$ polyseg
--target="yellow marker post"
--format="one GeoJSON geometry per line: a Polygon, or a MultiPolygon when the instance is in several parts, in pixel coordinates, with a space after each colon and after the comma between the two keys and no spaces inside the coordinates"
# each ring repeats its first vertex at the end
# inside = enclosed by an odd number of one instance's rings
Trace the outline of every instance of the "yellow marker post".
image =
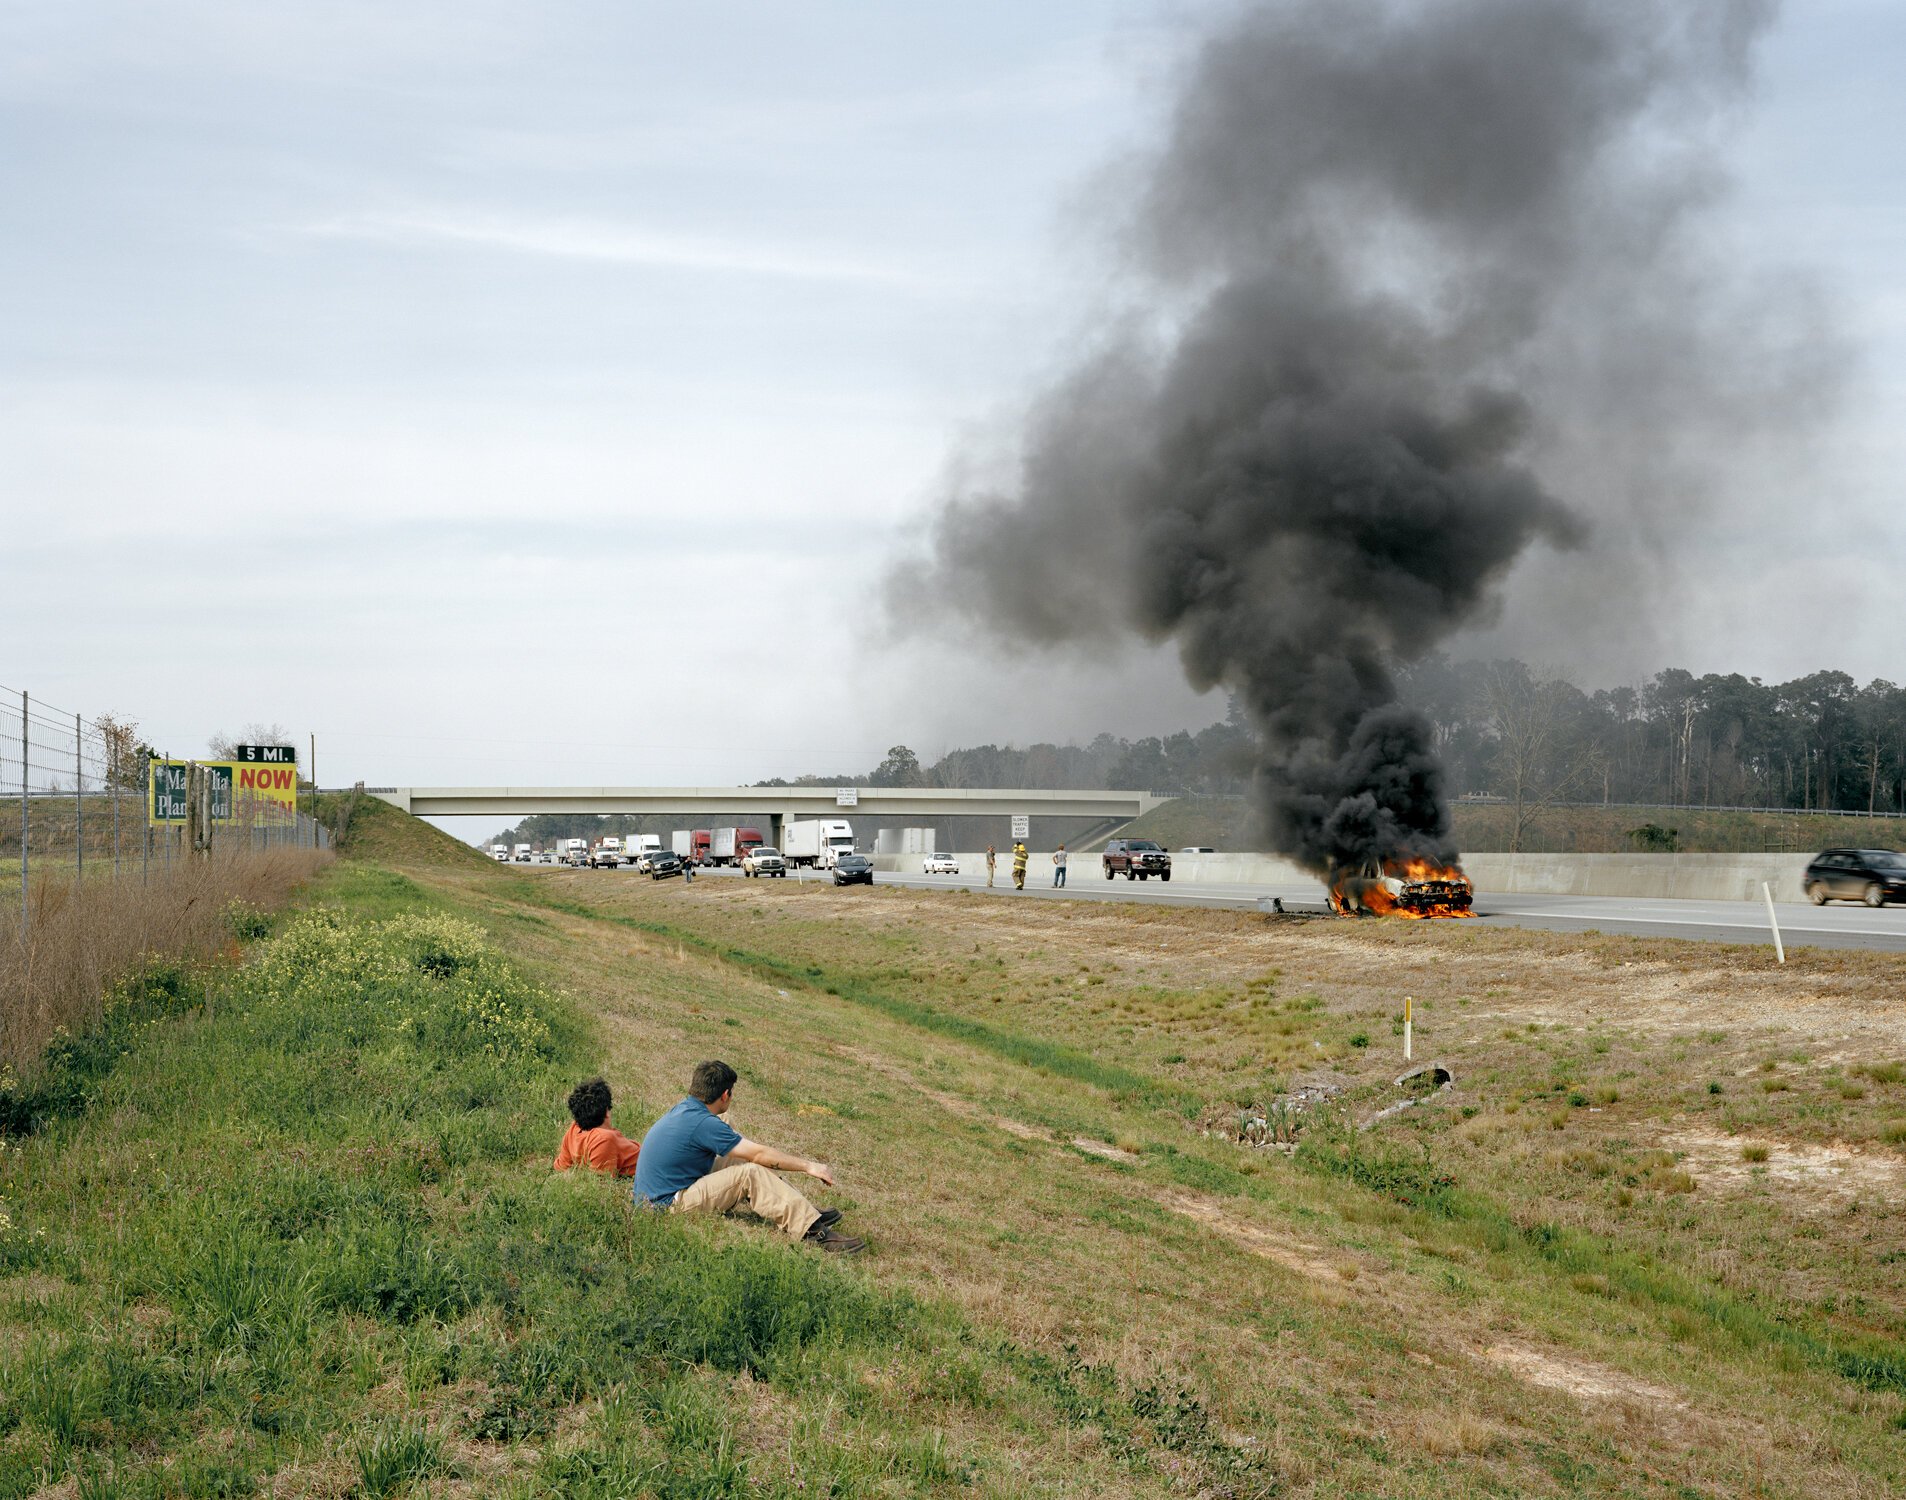
{"type": "Polygon", "coordinates": [[[1405,1003],[1404,1034],[1405,1062],[1413,1060],[1413,1004],[1412,997],[1406,996],[1405,1003]]]}

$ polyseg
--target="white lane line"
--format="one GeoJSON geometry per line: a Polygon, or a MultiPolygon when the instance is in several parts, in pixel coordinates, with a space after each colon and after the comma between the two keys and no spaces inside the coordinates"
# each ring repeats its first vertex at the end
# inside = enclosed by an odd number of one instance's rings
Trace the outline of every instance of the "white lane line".
{"type": "MultiPolygon", "coordinates": [[[[1509,917],[1587,921],[1615,921],[1641,925],[1693,926],[1764,932],[1764,925],[1747,920],[1728,920],[1716,921],[1672,915],[1645,916],[1614,910],[1596,913],[1499,909],[1480,913],[1485,917],[1509,917]]],[[[1906,928],[1881,929],[1845,928],[1809,928],[1791,927],[1782,930],[1827,936],[1846,935],[1865,935],[1885,937],[1906,937],[1906,928]]]]}

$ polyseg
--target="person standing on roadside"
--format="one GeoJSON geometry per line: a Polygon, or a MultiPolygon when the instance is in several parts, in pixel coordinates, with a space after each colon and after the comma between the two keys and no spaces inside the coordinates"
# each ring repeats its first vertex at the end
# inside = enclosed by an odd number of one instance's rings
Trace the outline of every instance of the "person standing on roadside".
{"type": "Polygon", "coordinates": [[[1064,888],[1066,884],[1067,864],[1067,856],[1065,844],[1061,843],[1057,847],[1053,855],[1054,875],[1053,884],[1055,888],[1064,888]]]}
{"type": "Polygon", "coordinates": [[[696,864],[692,857],[685,856],[682,861],[682,870],[685,885],[691,883],[695,877],[696,864]]]}
{"type": "Polygon", "coordinates": [[[1018,890],[1024,890],[1028,863],[1028,852],[1023,840],[1015,843],[1013,850],[1013,864],[1012,869],[1014,888],[1018,890]]]}
{"type": "Polygon", "coordinates": [[[995,848],[992,844],[988,844],[985,854],[986,876],[986,884],[989,889],[994,886],[997,856],[995,848]]]}

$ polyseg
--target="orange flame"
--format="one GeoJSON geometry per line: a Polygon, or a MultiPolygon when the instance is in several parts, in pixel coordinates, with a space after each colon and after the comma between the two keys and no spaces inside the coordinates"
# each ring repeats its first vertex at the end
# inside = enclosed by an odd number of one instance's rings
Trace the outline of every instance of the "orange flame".
{"type": "Polygon", "coordinates": [[[1418,856],[1400,860],[1384,860],[1380,875],[1368,873],[1343,873],[1332,884],[1329,896],[1332,907],[1343,914],[1395,916],[1415,920],[1435,918],[1471,918],[1472,885],[1458,866],[1443,866],[1418,856]]]}

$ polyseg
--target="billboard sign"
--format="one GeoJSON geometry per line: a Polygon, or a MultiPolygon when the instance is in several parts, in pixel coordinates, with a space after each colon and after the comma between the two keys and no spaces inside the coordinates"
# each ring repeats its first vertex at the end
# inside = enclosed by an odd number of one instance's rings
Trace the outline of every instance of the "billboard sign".
{"type": "Polygon", "coordinates": [[[149,763],[149,821],[156,824],[183,822],[187,819],[187,766],[183,763],[154,760],[149,763]]]}
{"type": "Polygon", "coordinates": [[[296,820],[298,785],[296,765],[237,761],[168,761],[155,759],[149,762],[148,821],[156,826],[187,823],[189,765],[196,764],[207,778],[210,800],[210,818],[214,824],[241,820],[249,824],[281,823],[296,820]]]}

